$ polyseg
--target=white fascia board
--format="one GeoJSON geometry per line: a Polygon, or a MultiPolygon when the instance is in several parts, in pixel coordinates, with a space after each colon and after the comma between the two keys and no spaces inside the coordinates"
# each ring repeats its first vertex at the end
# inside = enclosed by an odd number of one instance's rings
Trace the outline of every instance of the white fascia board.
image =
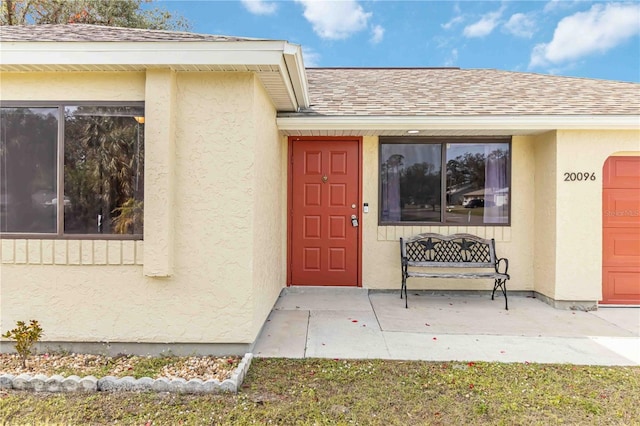
{"type": "Polygon", "coordinates": [[[157,66],[184,65],[280,65],[286,41],[240,41],[226,42],[180,41],[178,42],[0,42],[0,55],[3,65],[134,65],[157,66]]]}
{"type": "Polygon", "coordinates": [[[640,130],[640,115],[627,115],[595,116],[591,115],[569,116],[434,116],[427,117],[385,116],[328,116],[277,117],[277,128],[282,131],[331,130],[367,130],[374,131],[395,130],[399,131],[412,129],[419,130],[503,130],[520,129],[546,131],[551,130],[640,130]]]}
{"type": "Polygon", "coordinates": [[[289,76],[296,95],[297,102],[300,108],[309,108],[309,101],[308,87],[306,73],[304,66],[301,46],[293,44],[286,43],[283,53],[289,76]]]}
{"type": "Polygon", "coordinates": [[[300,104],[294,83],[290,73],[287,68],[286,59],[282,54],[281,57],[281,62],[279,68],[279,72],[285,87],[287,94],[292,106],[293,106],[292,110],[296,111],[300,108],[300,104]]]}

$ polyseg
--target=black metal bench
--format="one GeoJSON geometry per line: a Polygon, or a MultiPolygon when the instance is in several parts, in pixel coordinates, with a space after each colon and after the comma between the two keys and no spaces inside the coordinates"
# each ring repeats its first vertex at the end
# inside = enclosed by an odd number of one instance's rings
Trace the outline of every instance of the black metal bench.
{"type": "Polygon", "coordinates": [[[505,298],[505,309],[508,310],[506,282],[509,278],[508,272],[508,259],[496,257],[494,239],[485,239],[469,234],[455,234],[447,236],[434,233],[424,233],[406,239],[400,238],[402,273],[402,284],[400,296],[405,298],[405,307],[408,308],[408,302],[406,280],[410,277],[435,278],[484,279],[494,279],[494,287],[491,297],[493,301],[495,292],[499,287],[505,298]],[[491,269],[491,271],[477,271],[480,269],[491,269]],[[505,271],[500,272],[501,263],[505,271]],[[465,268],[465,272],[454,270],[465,268]],[[442,270],[448,268],[447,272],[442,270]]]}

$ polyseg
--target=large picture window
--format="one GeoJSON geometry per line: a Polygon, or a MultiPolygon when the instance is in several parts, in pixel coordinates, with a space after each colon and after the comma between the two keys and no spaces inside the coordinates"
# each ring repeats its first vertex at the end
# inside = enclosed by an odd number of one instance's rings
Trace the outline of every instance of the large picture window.
{"type": "Polygon", "coordinates": [[[473,140],[439,140],[406,137],[402,138],[381,138],[380,149],[380,224],[441,224],[465,226],[492,225],[506,225],[510,223],[510,143],[509,139],[473,140]]]}
{"type": "Polygon", "coordinates": [[[144,163],[144,107],[140,104],[107,105],[83,104],[29,105],[3,105],[0,111],[0,232],[20,234],[83,235],[128,235],[141,238],[143,230],[144,163]]]}

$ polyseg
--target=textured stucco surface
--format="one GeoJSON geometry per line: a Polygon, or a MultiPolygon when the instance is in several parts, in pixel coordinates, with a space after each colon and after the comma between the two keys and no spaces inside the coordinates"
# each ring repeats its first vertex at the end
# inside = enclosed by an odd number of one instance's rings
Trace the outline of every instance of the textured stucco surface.
{"type": "MultiPolygon", "coordinates": [[[[435,232],[443,234],[468,233],[496,240],[496,250],[499,256],[509,258],[511,279],[508,284],[508,289],[519,290],[533,290],[533,260],[531,254],[533,250],[533,221],[534,187],[531,183],[534,168],[532,140],[524,137],[514,137],[512,143],[512,198],[511,225],[503,227],[497,226],[378,226],[378,137],[365,137],[363,141],[363,202],[369,203],[369,213],[363,214],[363,287],[378,289],[400,288],[399,238],[426,232],[435,232]]],[[[411,279],[411,289],[493,289],[493,283],[476,280],[433,280],[411,279]]]]}
{"type": "Polygon", "coordinates": [[[141,72],[124,72],[120,73],[106,72],[93,73],[79,72],[71,72],[61,73],[0,73],[0,92],[2,100],[57,101],[143,101],[145,97],[145,74],[141,72]]]}
{"type": "Polygon", "coordinates": [[[556,221],[557,189],[557,145],[555,132],[549,132],[534,138],[534,144],[535,166],[533,183],[535,188],[535,217],[534,224],[535,234],[533,242],[533,255],[536,261],[534,265],[534,287],[536,291],[555,300],[556,266],[556,243],[557,225],[556,221]]]}
{"type": "Polygon", "coordinates": [[[602,171],[607,158],[621,151],[628,155],[634,152],[640,156],[640,131],[557,131],[557,198],[556,283],[556,300],[600,300],[602,296],[602,171]],[[597,179],[593,181],[564,181],[564,172],[595,172],[597,179]]]}
{"type": "Polygon", "coordinates": [[[282,161],[282,153],[286,151],[287,146],[279,136],[274,119],[276,112],[274,107],[258,80],[254,77],[254,122],[255,142],[253,165],[253,215],[252,219],[253,285],[251,296],[253,303],[253,332],[257,335],[275,303],[280,291],[286,282],[286,258],[285,254],[286,240],[286,196],[282,189],[286,187],[286,176],[282,173],[287,163],[282,161]]]}
{"type": "Polygon", "coordinates": [[[145,144],[147,148],[145,154],[145,209],[154,214],[145,215],[144,238],[147,244],[148,256],[144,266],[144,273],[148,276],[167,277],[173,273],[173,258],[175,229],[172,225],[176,208],[175,199],[175,177],[176,169],[175,158],[176,82],[176,73],[171,70],[160,69],[147,71],[145,90],[146,94],[145,111],[145,144]]]}
{"type": "Polygon", "coordinates": [[[146,148],[147,158],[158,162],[148,169],[145,202],[145,241],[39,240],[2,239],[1,244],[0,282],[1,296],[0,329],[5,330],[17,320],[39,319],[45,331],[44,341],[90,342],[95,341],[129,342],[252,343],[284,282],[284,277],[283,187],[281,150],[285,147],[275,128],[275,110],[256,77],[250,73],[175,73],[155,69],[145,78],[144,74],[93,73],[64,75],[38,74],[3,76],[3,98],[39,100],[144,100],[148,112],[146,148]],[[149,262],[154,268],[145,270],[143,248],[149,262]]]}

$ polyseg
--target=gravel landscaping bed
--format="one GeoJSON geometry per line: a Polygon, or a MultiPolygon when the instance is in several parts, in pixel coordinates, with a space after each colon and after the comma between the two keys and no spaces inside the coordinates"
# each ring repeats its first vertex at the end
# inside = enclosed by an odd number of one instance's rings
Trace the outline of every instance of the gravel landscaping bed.
{"type": "Polygon", "coordinates": [[[0,388],[26,390],[61,392],[66,391],[95,391],[146,390],[169,391],[192,393],[227,391],[235,392],[241,384],[251,361],[251,355],[247,354],[244,358],[234,356],[222,357],[206,356],[176,357],[172,356],[158,357],[151,357],[124,355],[112,357],[88,354],[52,354],[31,355],[27,361],[27,368],[23,367],[20,357],[16,354],[0,354],[0,388]]]}

